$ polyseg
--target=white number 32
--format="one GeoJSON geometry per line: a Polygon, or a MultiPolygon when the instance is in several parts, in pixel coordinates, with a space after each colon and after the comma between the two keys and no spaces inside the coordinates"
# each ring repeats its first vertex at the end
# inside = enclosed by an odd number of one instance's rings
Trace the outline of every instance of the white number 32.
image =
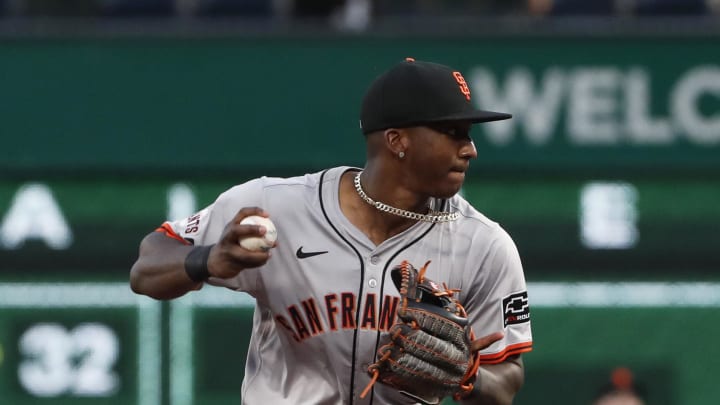
{"type": "Polygon", "coordinates": [[[118,338],[111,328],[99,323],[83,323],[69,331],[62,325],[52,323],[38,323],[27,329],[19,339],[19,348],[23,359],[18,368],[19,381],[28,392],[38,397],[52,397],[67,394],[77,396],[110,396],[118,390],[119,379],[113,368],[118,357],[119,349],[118,338]]]}

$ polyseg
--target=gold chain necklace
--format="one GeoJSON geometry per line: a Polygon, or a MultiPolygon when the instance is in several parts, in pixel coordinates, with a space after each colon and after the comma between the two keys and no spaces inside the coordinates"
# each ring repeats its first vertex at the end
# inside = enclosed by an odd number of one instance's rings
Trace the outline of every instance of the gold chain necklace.
{"type": "Polygon", "coordinates": [[[371,199],[364,191],[361,186],[360,180],[360,176],[362,172],[358,172],[354,179],[354,185],[358,194],[364,201],[373,206],[378,210],[402,217],[432,223],[453,221],[459,218],[459,213],[455,212],[441,212],[430,209],[430,214],[422,214],[405,210],[390,206],[381,202],[371,199]]]}

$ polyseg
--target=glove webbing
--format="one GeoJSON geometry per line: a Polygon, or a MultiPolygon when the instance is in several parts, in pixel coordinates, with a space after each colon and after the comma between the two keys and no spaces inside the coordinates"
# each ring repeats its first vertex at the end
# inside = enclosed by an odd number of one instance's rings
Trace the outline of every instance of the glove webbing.
{"type": "MultiPolygon", "coordinates": [[[[471,364],[459,385],[459,391],[453,394],[453,399],[458,400],[473,390],[473,383],[480,365],[480,355],[477,351],[473,356],[474,358],[471,364]]],[[[403,268],[400,292],[402,297],[402,301],[401,306],[398,310],[398,315],[402,318],[408,306],[408,300],[409,272],[412,266],[408,261],[403,261],[400,267],[403,268]]],[[[386,350],[378,361],[369,367],[368,371],[372,373],[371,380],[360,395],[362,400],[378,380],[380,373],[377,365],[389,360],[392,355],[392,350],[386,350]]],[[[433,291],[433,295],[440,297],[443,296],[452,297],[454,293],[460,290],[450,289],[443,283],[444,290],[439,290],[433,291]]],[[[417,374],[414,370],[407,369],[397,362],[391,362],[391,368],[397,372],[403,370],[408,373],[417,374]]],[[[421,284],[424,280],[424,276],[430,261],[429,261],[418,271],[417,280],[417,284],[421,284]]],[[[467,317],[466,313],[462,305],[456,303],[457,308],[461,315],[467,317]]],[[[471,328],[469,332],[470,343],[476,338],[471,328]]],[[[420,328],[416,321],[411,321],[412,328],[420,328]]]]}

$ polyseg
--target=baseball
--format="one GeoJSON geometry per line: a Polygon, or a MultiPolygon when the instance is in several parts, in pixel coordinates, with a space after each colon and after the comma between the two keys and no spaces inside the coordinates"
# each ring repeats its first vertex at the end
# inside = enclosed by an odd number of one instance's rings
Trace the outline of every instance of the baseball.
{"type": "Polygon", "coordinates": [[[271,220],[267,218],[259,216],[250,216],[245,218],[241,222],[241,224],[260,225],[266,228],[266,232],[264,237],[252,237],[240,239],[239,243],[243,248],[254,251],[261,250],[269,250],[273,245],[277,238],[277,231],[275,226],[271,220]]]}

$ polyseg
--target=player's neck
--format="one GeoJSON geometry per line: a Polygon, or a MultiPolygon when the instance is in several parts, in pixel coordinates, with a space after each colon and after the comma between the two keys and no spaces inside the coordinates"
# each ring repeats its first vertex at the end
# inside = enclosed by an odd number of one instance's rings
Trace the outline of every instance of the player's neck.
{"type": "Polygon", "coordinates": [[[358,229],[377,245],[390,238],[406,230],[419,221],[384,212],[369,204],[359,196],[355,187],[354,182],[357,172],[349,172],[344,175],[340,185],[340,206],[343,213],[348,220],[358,229]]]}
{"type": "Polygon", "coordinates": [[[375,170],[373,166],[369,166],[360,173],[360,186],[362,191],[372,200],[397,209],[420,214],[426,214],[429,210],[429,196],[425,195],[419,195],[408,188],[406,177],[396,170],[375,170]]]}

